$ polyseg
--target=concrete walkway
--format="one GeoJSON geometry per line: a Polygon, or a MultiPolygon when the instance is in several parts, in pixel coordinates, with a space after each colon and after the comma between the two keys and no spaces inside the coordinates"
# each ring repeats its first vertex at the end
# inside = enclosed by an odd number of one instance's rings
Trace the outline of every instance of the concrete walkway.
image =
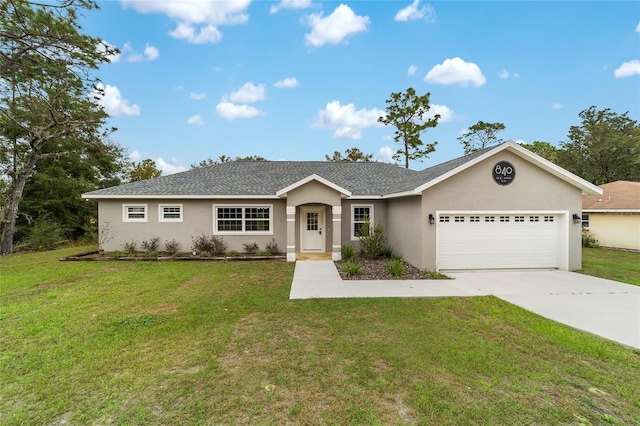
{"type": "Polygon", "coordinates": [[[492,295],[542,316],[581,330],[640,349],[640,287],[566,271],[548,270],[460,272],[447,274],[454,280],[372,280],[362,281],[341,279],[333,261],[297,261],[289,299],[332,298],[434,297],[492,295]]]}

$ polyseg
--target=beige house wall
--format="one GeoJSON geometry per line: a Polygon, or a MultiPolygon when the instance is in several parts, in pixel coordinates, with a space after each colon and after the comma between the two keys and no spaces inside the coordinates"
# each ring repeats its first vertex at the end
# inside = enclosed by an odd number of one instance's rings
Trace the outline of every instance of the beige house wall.
{"type": "Polygon", "coordinates": [[[388,200],[388,224],[387,233],[390,247],[397,253],[401,255],[407,262],[417,267],[421,267],[422,241],[423,229],[428,220],[426,216],[422,214],[422,206],[421,197],[417,196],[393,199],[388,200]]]}
{"type": "Polygon", "coordinates": [[[286,202],[282,200],[138,200],[125,199],[127,200],[100,200],[98,210],[100,229],[105,230],[105,236],[100,248],[106,251],[116,251],[123,250],[124,243],[134,241],[140,249],[142,241],[160,237],[160,250],[162,250],[166,241],[174,239],[180,244],[179,251],[190,251],[192,244],[192,239],[202,234],[212,235],[214,230],[214,206],[240,206],[267,205],[272,206],[273,226],[272,235],[260,234],[222,235],[223,240],[228,244],[228,249],[242,252],[244,243],[257,243],[262,251],[273,238],[283,252],[286,246],[286,217],[285,212],[286,202]],[[158,204],[183,204],[183,222],[159,222],[158,217],[158,204]],[[147,205],[147,222],[123,222],[123,205],[142,204],[147,205]]]}
{"type": "Polygon", "coordinates": [[[625,249],[640,250],[640,213],[615,213],[585,212],[589,217],[589,231],[595,236],[600,246],[607,247],[625,249]]]}
{"type": "Polygon", "coordinates": [[[435,225],[423,225],[423,238],[421,268],[437,269],[436,239],[438,226],[437,213],[441,211],[453,211],[466,212],[471,211],[512,212],[552,212],[562,214],[560,232],[564,233],[558,240],[568,245],[559,248],[563,257],[560,264],[570,270],[581,269],[581,226],[573,223],[572,214],[581,214],[582,198],[581,190],[542,170],[516,155],[509,152],[503,151],[423,191],[422,210],[424,215],[432,214],[437,217],[435,225]],[[492,176],[493,167],[500,161],[508,161],[514,166],[516,173],[514,181],[505,187],[495,183],[492,176]]]}

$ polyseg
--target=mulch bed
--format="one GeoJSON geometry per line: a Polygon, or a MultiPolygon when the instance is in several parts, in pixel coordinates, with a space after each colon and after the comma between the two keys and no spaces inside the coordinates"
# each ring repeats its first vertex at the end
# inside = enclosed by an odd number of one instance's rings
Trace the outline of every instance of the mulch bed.
{"type": "Polygon", "coordinates": [[[428,279],[419,269],[405,262],[405,271],[403,275],[396,277],[391,275],[387,270],[387,264],[390,260],[386,258],[380,259],[367,259],[359,255],[358,261],[362,264],[362,267],[360,273],[354,276],[348,276],[342,273],[342,261],[336,261],[335,263],[342,279],[345,280],[405,280],[428,279]]]}

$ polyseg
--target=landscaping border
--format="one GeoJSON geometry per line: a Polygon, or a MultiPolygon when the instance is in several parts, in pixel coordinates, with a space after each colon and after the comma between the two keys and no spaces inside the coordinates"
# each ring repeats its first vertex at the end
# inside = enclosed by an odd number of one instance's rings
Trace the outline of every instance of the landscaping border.
{"type": "Polygon", "coordinates": [[[274,260],[286,260],[286,256],[282,255],[266,256],[221,256],[211,257],[189,256],[159,256],[155,257],[137,256],[124,257],[106,256],[102,256],[103,250],[94,250],[60,258],[60,261],[196,261],[200,260],[211,261],[251,261],[274,260]]]}

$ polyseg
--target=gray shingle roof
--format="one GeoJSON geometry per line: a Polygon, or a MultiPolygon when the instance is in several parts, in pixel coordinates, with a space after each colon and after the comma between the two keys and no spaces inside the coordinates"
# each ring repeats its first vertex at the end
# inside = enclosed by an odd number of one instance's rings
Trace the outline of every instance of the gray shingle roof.
{"type": "Polygon", "coordinates": [[[376,162],[316,162],[268,161],[262,162],[244,161],[224,163],[202,167],[179,173],[94,191],[84,194],[87,198],[147,196],[275,196],[276,192],[314,174],[319,176],[349,191],[355,196],[382,196],[412,190],[486,152],[484,150],[420,171],[407,169],[391,164],[376,162]]]}

